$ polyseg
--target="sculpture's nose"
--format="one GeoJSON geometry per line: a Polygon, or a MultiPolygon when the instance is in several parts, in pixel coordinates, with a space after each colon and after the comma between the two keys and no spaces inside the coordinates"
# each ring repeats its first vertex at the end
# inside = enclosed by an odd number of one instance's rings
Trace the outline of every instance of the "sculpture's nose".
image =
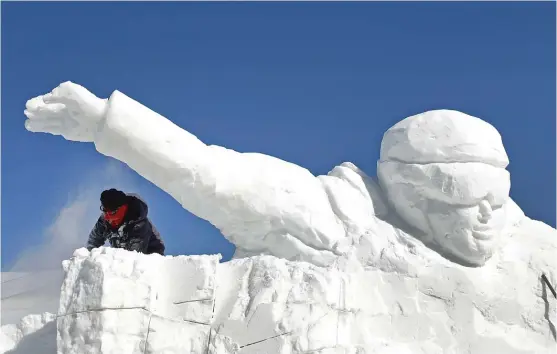
{"type": "Polygon", "coordinates": [[[484,199],[479,204],[479,211],[478,220],[482,223],[488,223],[492,216],[492,207],[488,200],[484,199]]]}

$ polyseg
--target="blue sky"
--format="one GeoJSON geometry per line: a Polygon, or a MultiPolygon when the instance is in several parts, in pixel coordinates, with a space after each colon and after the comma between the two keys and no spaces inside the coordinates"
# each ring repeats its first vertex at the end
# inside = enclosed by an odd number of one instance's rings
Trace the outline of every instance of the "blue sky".
{"type": "Polygon", "coordinates": [[[351,161],[373,176],[383,132],[404,117],[432,109],[451,108],[477,116],[493,124],[501,133],[510,159],[511,195],[529,216],[555,226],[555,131],[555,69],[555,2],[520,3],[516,2],[329,3],[167,3],[72,3],[2,2],[2,136],[2,210],[2,269],[10,268],[23,250],[55,241],[67,223],[74,223],[70,236],[84,244],[99,210],[60,219],[61,207],[75,208],[75,198],[80,195],[96,208],[101,186],[112,183],[141,193],[150,205],[151,218],[166,240],[168,254],[222,253],[227,260],[234,249],[210,224],[188,213],[173,199],[123,165],[97,153],[92,144],[73,143],[47,134],[33,134],[23,129],[25,100],[47,92],[65,80],[77,82],[101,97],[107,97],[116,88],[167,117],[205,141],[241,151],[258,151],[305,166],[315,174],[324,174],[342,161],[351,161]]]}

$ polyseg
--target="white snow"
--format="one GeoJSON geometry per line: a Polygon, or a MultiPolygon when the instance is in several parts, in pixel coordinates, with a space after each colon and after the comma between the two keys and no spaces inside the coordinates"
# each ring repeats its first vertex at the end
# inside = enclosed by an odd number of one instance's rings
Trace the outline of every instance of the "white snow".
{"type": "MultiPolygon", "coordinates": [[[[67,270],[57,322],[58,339],[50,324],[49,348],[57,341],[58,353],[158,353],[162,352],[221,353],[337,353],[460,353],[471,347],[473,353],[501,352],[510,353],[553,353],[555,346],[546,317],[550,316],[543,298],[553,310],[556,302],[548,296],[542,298],[543,287],[533,274],[550,269],[553,259],[549,253],[532,264],[526,262],[534,252],[545,252],[553,246],[546,241],[534,243],[542,250],[525,249],[519,243],[509,247],[497,263],[475,268],[441,264],[419,265],[417,276],[371,268],[345,271],[339,267],[321,267],[305,262],[294,262],[272,256],[257,256],[218,263],[219,255],[165,257],[105,248],[88,251],[80,248],[65,265],[67,270]],[[175,277],[157,278],[172,267],[175,277]],[[121,292],[119,282],[126,285],[127,293],[121,292]]],[[[14,328],[8,324],[1,331],[15,343],[25,337],[30,344],[33,338],[13,334],[14,328]]],[[[543,224],[531,221],[528,229],[547,236],[553,230],[543,224]]],[[[38,344],[44,345],[47,338],[43,335],[38,344]]]]}
{"type": "Polygon", "coordinates": [[[444,109],[425,112],[404,119],[387,130],[382,141],[380,159],[382,161],[397,161],[405,163],[422,163],[479,162],[486,163],[498,167],[505,168],[510,162],[503,146],[502,139],[498,131],[491,125],[480,119],[458,111],[444,109]]]}
{"type": "Polygon", "coordinates": [[[52,270],[33,272],[1,272],[1,325],[17,323],[23,317],[29,314],[47,312],[56,313],[59,305],[60,290],[64,277],[62,268],[52,270]]]}
{"type": "Polygon", "coordinates": [[[40,314],[32,314],[24,316],[17,324],[9,324],[3,325],[0,329],[0,351],[3,353],[26,354],[37,353],[55,353],[57,349],[56,344],[56,315],[52,313],[47,312],[40,314]]]}
{"type": "Polygon", "coordinates": [[[438,247],[445,255],[465,264],[482,265],[491,257],[499,245],[504,228],[519,221],[508,217],[506,205],[509,200],[510,174],[505,168],[508,164],[508,158],[503,146],[501,137],[494,127],[478,118],[455,111],[441,110],[427,112],[407,118],[396,124],[385,133],[381,146],[381,158],[377,166],[380,184],[397,213],[411,226],[428,236],[419,237],[432,247],[438,247]]]}
{"type": "MultiPolygon", "coordinates": [[[[59,353],[438,353],[556,353],[555,322],[555,300],[540,278],[542,272],[556,285],[556,230],[525,215],[509,196],[510,179],[507,156],[497,129],[482,120],[456,111],[432,111],[404,119],[384,134],[376,181],[350,162],[342,163],[325,176],[314,176],[306,169],[264,154],[242,153],[205,143],[160,115],[116,90],[107,101],[97,98],[82,87],[69,82],[28,102],[26,127],[32,131],[61,135],[69,140],[93,142],[100,153],[119,159],[178,200],[186,209],[214,224],[238,248],[232,261],[220,263],[220,255],[166,257],[102,248],[89,252],[79,248],[63,266],[65,273],[56,320],[41,324],[59,353]]],[[[14,325],[2,326],[2,349],[15,348],[15,353],[34,353],[29,346],[41,342],[14,325]]]]}

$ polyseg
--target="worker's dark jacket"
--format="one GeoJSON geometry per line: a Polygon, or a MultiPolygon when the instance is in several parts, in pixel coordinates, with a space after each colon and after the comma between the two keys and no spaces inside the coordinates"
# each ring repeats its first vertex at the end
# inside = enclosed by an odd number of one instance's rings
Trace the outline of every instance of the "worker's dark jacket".
{"type": "Polygon", "coordinates": [[[113,229],[111,225],[106,221],[101,214],[89,236],[87,247],[90,250],[102,246],[108,240],[111,246],[115,248],[122,248],[131,251],[135,251],[146,254],[157,253],[164,255],[165,247],[160,235],[147,216],[148,210],[147,204],[136,195],[128,195],[128,209],[122,225],[117,229],[113,229]]]}

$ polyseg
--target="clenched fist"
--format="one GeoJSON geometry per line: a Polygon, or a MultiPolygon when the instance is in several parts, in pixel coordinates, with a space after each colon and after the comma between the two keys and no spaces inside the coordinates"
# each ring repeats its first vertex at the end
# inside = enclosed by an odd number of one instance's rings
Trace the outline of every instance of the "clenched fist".
{"type": "Polygon", "coordinates": [[[67,140],[83,142],[93,142],[100,123],[104,119],[107,107],[107,99],[100,99],[83,87],[77,84],[68,81],[61,84],[49,93],[44,95],[38,96],[27,101],[26,108],[24,112],[28,119],[25,122],[25,128],[32,132],[39,132],[62,136],[67,140]]]}

